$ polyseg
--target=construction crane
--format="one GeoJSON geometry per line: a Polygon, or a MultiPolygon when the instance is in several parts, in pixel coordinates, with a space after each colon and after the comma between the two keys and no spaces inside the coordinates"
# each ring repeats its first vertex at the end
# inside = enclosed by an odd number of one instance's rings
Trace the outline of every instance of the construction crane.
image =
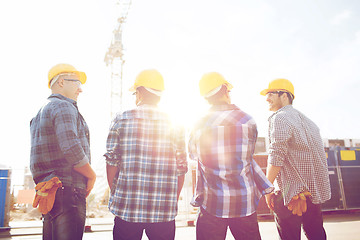
{"type": "Polygon", "coordinates": [[[122,34],[123,26],[126,21],[127,16],[131,5],[131,0],[118,0],[116,4],[119,9],[120,14],[117,20],[117,25],[113,32],[113,38],[109,48],[105,55],[105,60],[106,66],[110,66],[111,68],[111,119],[115,116],[117,112],[121,112],[123,107],[123,67],[125,62],[124,57],[122,38],[122,34]]]}
{"type": "MultiPolygon", "coordinates": [[[[106,66],[111,67],[111,118],[114,118],[115,114],[121,111],[123,106],[122,96],[123,88],[123,83],[122,79],[123,73],[124,58],[122,39],[122,34],[123,24],[125,23],[131,3],[131,0],[117,0],[116,5],[119,10],[120,8],[120,15],[117,19],[117,24],[113,32],[113,37],[110,46],[107,51],[105,55],[105,60],[106,66]]],[[[106,202],[107,204],[109,194],[108,189],[105,166],[102,161],[96,164],[97,179],[96,184],[92,192],[98,198],[100,198],[101,202],[106,202]]],[[[86,227],[91,228],[91,225],[86,227]]]]}

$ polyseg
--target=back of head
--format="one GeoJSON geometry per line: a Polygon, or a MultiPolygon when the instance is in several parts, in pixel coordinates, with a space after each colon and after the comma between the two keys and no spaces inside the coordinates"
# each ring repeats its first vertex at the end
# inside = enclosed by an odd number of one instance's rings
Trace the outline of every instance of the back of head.
{"type": "Polygon", "coordinates": [[[142,86],[137,88],[138,94],[140,94],[141,99],[141,103],[143,104],[156,105],[158,104],[160,100],[160,96],[149,91],[144,87],[143,88],[142,86]]]}
{"type": "Polygon", "coordinates": [[[216,72],[210,72],[203,75],[199,82],[199,88],[201,96],[207,98],[213,95],[218,91],[219,91],[222,85],[226,86],[228,90],[230,90],[234,87],[227,81],[226,81],[224,77],[220,74],[216,72]]]}
{"type": "Polygon", "coordinates": [[[219,90],[214,94],[210,96],[205,98],[211,106],[212,105],[219,105],[231,103],[227,101],[226,97],[225,97],[229,90],[228,90],[226,85],[221,85],[219,90]]]}
{"type": "Polygon", "coordinates": [[[203,75],[199,82],[199,88],[201,96],[203,96],[211,105],[222,104],[224,103],[224,96],[226,93],[234,87],[227,81],[225,79],[222,75],[216,72],[210,72],[203,75]]]}
{"type": "Polygon", "coordinates": [[[149,69],[143,71],[138,74],[133,85],[133,86],[128,90],[133,92],[137,91],[139,95],[138,97],[137,95],[137,105],[140,104],[145,104],[156,105],[160,102],[160,98],[164,89],[164,80],[162,76],[157,70],[153,69],[149,69]]]}
{"type": "Polygon", "coordinates": [[[133,85],[129,90],[133,92],[135,92],[137,87],[143,87],[151,89],[156,91],[161,92],[164,90],[164,80],[162,76],[157,70],[153,69],[149,69],[143,71],[138,74],[133,85]]]}

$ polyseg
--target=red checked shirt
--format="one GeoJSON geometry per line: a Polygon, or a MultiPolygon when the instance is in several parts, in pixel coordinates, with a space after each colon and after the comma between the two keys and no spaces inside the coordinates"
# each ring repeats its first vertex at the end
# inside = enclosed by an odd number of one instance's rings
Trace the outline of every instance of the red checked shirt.
{"type": "Polygon", "coordinates": [[[323,144],[318,127],[308,118],[303,114],[297,110],[291,105],[287,105],[270,116],[269,121],[269,138],[270,140],[268,162],[274,166],[281,166],[281,169],[276,179],[284,198],[284,204],[288,205],[293,196],[306,189],[312,194],[311,200],[315,204],[320,204],[330,199],[331,194],[327,163],[323,144]]]}
{"type": "Polygon", "coordinates": [[[209,213],[217,217],[226,218],[232,218],[249,216],[255,212],[260,197],[265,194],[274,190],[273,186],[253,159],[253,155],[257,136],[257,127],[253,118],[249,115],[241,111],[236,105],[229,104],[225,105],[215,105],[210,110],[196,125],[190,136],[189,145],[189,154],[192,159],[198,161],[196,191],[191,205],[202,207],[209,213]]]}

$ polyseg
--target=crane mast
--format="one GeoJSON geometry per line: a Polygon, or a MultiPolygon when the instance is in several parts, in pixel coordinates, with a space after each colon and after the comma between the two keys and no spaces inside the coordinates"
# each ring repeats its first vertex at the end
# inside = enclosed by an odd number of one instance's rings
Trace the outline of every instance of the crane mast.
{"type": "Polygon", "coordinates": [[[131,4],[131,0],[118,0],[116,4],[119,10],[120,14],[117,20],[117,24],[113,32],[113,37],[110,45],[105,55],[105,59],[104,60],[107,66],[111,68],[111,105],[110,109],[111,113],[111,119],[115,116],[117,112],[121,112],[123,105],[123,67],[125,62],[124,57],[124,50],[122,40],[122,34],[123,26],[126,20],[129,10],[131,4]]]}

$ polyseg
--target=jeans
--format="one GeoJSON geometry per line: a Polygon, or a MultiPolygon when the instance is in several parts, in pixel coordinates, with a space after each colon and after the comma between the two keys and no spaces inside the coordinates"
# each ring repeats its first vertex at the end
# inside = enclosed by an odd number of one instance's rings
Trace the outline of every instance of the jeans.
{"type": "Polygon", "coordinates": [[[244,217],[232,218],[222,218],[216,217],[208,213],[201,207],[198,217],[196,225],[196,240],[218,240],[226,238],[227,228],[229,226],[231,232],[235,239],[254,240],[261,240],[257,218],[257,214],[255,213],[249,216],[244,217]]]}
{"type": "Polygon", "coordinates": [[[143,230],[144,230],[149,240],[173,240],[175,237],[175,220],[169,222],[149,223],[139,223],[127,222],[123,220],[116,216],[114,220],[113,237],[114,240],[142,240],[143,230]]]}
{"type": "Polygon", "coordinates": [[[275,220],[279,235],[280,240],[301,240],[301,224],[305,234],[309,240],[326,240],[326,235],[325,231],[323,227],[323,221],[321,209],[321,204],[313,204],[309,198],[307,198],[307,211],[301,216],[293,215],[283,204],[277,208],[282,211],[278,214],[274,211],[275,220]]]}
{"type": "Polygon", "coordinates": [[[57,189],[54,205],[53,208],[50,212],[43,216],[43,240],[81,240],[83,236],[86,214],[86,195],[85,190],[67,187],[57,189]]]}

